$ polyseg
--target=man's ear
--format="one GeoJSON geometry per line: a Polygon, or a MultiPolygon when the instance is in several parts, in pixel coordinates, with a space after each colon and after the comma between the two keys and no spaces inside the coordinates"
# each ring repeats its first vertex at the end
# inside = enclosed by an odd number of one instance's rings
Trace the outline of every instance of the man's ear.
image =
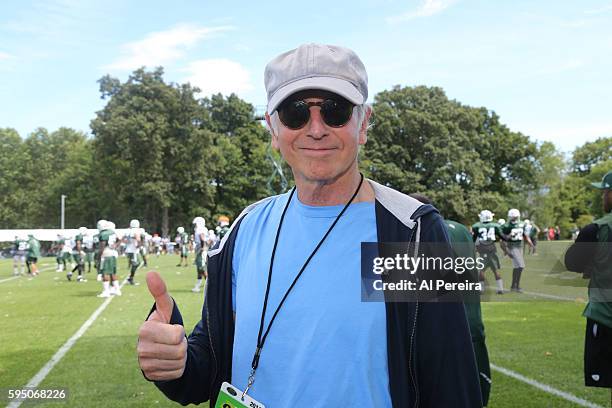
{"type": "Polygon", "coordinates": [[[368,105],[363,106],[365,110],[364,114],[363,119],[360,125],[359,136],[359,143],[360,145],[364,145],[367,141],[367,132],[369,124],[369,120],[372,113],[372,108],[368,105]]]}
{"type": "Polygon", "coordinates": [[[276,150],[279,150],[278,139],[278,137],[275,132],[272,124],[272,120],[271,117],[267,111],[265,114],[265,118],[268,128],[269,131],[271,135],[271,143],[272,147],[276,150]]]}

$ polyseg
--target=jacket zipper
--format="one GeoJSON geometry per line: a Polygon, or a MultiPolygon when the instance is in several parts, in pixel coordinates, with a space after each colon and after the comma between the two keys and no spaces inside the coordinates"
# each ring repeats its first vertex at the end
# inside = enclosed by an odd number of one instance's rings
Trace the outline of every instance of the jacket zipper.
{"type": "Polygon", "coordinates": [[[419,404],[419,392],[417,383],[413,372],[412,359],[413,352],[414,346],[414,338],[416,330],[416,325],[418,314],[419,305],[418,300],[415,304],[415,309],[414,320],[410,340],[409,366],[410,378],[411,378],[413,387],[415,391],[415,403],[414,408],[418,408],[419,404]]]}
{"type": "MultiPolygon", "coordinates": [[[[415,303],[415,310],[413,324],[410,339],[409,366],[410,377],[415,391],[415,403],[414,408],[418,408],[419,404],[419,392],[417,383],[413,369],[412,360],[413,362],[413,351],[415,346],[414,341],[418,316],[419,306],[418,299],[415,303]]],[[[415,256],[418,256],[418,248],[420,228],[420,224],[417,218],[416,223],[417,227],[415,231],[415,256]]],[[[418,276],[417,279],[418,282],[418,276]]]]}
{"type": "Polygon", "coordinates": [[[215,382],[218,371],[216,354],[215,354],[210,326],[210,320],[209,309],[208,307],[206,308],[207,326],[209,338],[209,341],[213,357],[215,363],[214,365],[215,369],[215,373],[211,380],[210,387],[210,391],[212,395],[213,391],[214,393],[213,386],[215,382]]]}

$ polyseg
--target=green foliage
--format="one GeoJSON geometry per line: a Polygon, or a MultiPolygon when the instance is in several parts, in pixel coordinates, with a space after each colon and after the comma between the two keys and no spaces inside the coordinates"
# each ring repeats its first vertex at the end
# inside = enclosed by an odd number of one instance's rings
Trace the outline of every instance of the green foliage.
{"type": "Polygon", "coordinates": [[[582,175],[590,173],[593,166],[599,163],[612,160],[612,137],[597,138],[594,142],[589,142],[578,148],[573,153],[573,162],[572,167],[573,171],[582,175]]]}
{"type": "Polygon", "coordinates": [[[264,153],[268,134],[262,126],[254,122],[254,108],[233,94],[226,98],[219,94],[199,100],[195,97],[198,90],[188,85],[166,84],[163,80],[163,70],[159,68],[152,72],[141,69],[134,72],[124,84],[108,76],[100,79],[100,88],[103,98],[108,98],[108,103],[92,122],[92,131],[95,136],[94,146],[97,170],[113,189],[105,192],[123,204],[109,209],[108,215],[100,214],[124,225],[131,218],[140,218],[149,229],[167,233],[179,225],[189,226],[193,218],[199,215],[208,218],[222,214],[234,217],[248,204],[267,195],[264,181],[269,171],[264,153]]]}
{"type": "Polygon", "coordinates": [[[419,192],[430,197],[446,217],[467,223],[472,222],[482,208],[489,208],[498,213],[505,212],[514,196],[535,185],[537,147],[527,136],[511,131],[500,122],[496,114],[483,108],[473,108],[448,99],[442,89],[421,86],[412,88],[395,87],[389,91],[384,91],[376,95],[373,106],[374,122],[363,156],[363,163],[368,175],[381,182],[406,193],[419,192]]]}
{"type": "MultiPolygon", "coordinates": [[[[270,148],[269,133],[255,118],[253,106],[234,95],[198,98],[199,90],[188,84],[165,83],[162,67],[149,72],[142,68],[133,72],[125,82],[107,75],[99,80],[100,96],[107,103],[91,122],[92,137],[63,127],[53,132],[40,127],[23,139],[12,129],[0,129],[0,228],[59,227],[60,195],[66,195],[66,227],[93,226],[101,218],[113,220],[120,228],[136,217],[150,231],[168,233],[180,225],[188,227],[195,216],[204,216],[209,222],[224,214],[233,219],[249,204],[284,189],[272,163],[272,157],[289,179],[291,172],[278,153],[270,148]]],[[[569,160],[549,142],[535,143],[524,134],[509,130],[496,113],[483,107],[470,107],[448,98],[440,87],[396,87],[375,95],[369,140],[360,153],[361,170],[369,177],[406,193],[420,193],[429,196],[445,216],[467,224],[473,223],[481,209],[490,209],[499,218],[505,218],[509,208],[517,208],[541,227],[559,225],[565,238],[575,225],[581,226],[602,213],[601,192],[590,186],[612,168],[612,138],[601,138],[577,148],[569,160]]]]}

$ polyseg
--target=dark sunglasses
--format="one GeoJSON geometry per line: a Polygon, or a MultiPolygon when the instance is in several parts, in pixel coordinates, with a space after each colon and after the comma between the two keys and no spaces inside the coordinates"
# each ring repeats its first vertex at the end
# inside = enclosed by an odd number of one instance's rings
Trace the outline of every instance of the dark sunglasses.
{"type": "Polygon", "coordinates": [[[306,125],[310,119],[310,108],[314,106],[320,107],[321,116],[326,125],[337,128],[346,125],[350,119],[355,105],[345,99],[337,98],[327,98],[320,102],[307,102],[303,100],[291,100],[283,102],[277,109],[281,122],[287,127],[293,130],[300,129],[306,125]]]}

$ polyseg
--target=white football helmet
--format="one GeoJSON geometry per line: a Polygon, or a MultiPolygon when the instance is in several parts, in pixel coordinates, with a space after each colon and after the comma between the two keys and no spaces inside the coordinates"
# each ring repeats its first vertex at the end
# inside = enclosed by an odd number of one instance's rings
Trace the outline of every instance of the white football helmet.
{"type": "Polygon", "coordinates": [[[531,221],[529,219],[525,219],[524,222],[525,224],[530,225],[531,223],[531,221]]]}
{"type": "Polygon", "coordinates": [[[480,223],[481,222],[491,222],[493,219],[494,214],[491,211],[487,210],[482,210],[479,214],[480,223]]]}
{"type": "Polygon", "coordinates": [[[177,232],[180,234],[184,233],[184,229],[182,226],[177,228],[177,232]]]}
{"type": "Polygon", "coordinates": [[[506,220],[501,218],[498,220],[498,224],[503,225],[506,223],[506,220]]]}
{"type": "Polygon", "coordinates": [[[102,219],[97,222],[97,228],[100,232],[101,231],[104,229],[105,229],[105,225],[107,222],[106,220],[102,219]]]}
{"type": "Polygon", "coordinates": [[[205,225],[205,219],[202,217],[198,216],[193,219],[192,224],[195,224],[196,226],[200,226],[204,227],[205,225]]]}
{"type": "Polygon", "coordinates": [[[520,211],[517,209],[513,208],[508,211],[508,217],[510,221],[515,221],[519,219],[520,217],[520,211]]]}
{"type": "Polygon", "coordinates": [[[130,228],[140,228],[140,225],[139,220],[135,219],[132,219],[130,222],[130,228]]]}
{"type": "Polygon", "coordinates": [[[115,223],[111,222],[112,221],[107,221],[106,228],[106,229],[115,230],[116,228],[116,227],[115,223]]]}

